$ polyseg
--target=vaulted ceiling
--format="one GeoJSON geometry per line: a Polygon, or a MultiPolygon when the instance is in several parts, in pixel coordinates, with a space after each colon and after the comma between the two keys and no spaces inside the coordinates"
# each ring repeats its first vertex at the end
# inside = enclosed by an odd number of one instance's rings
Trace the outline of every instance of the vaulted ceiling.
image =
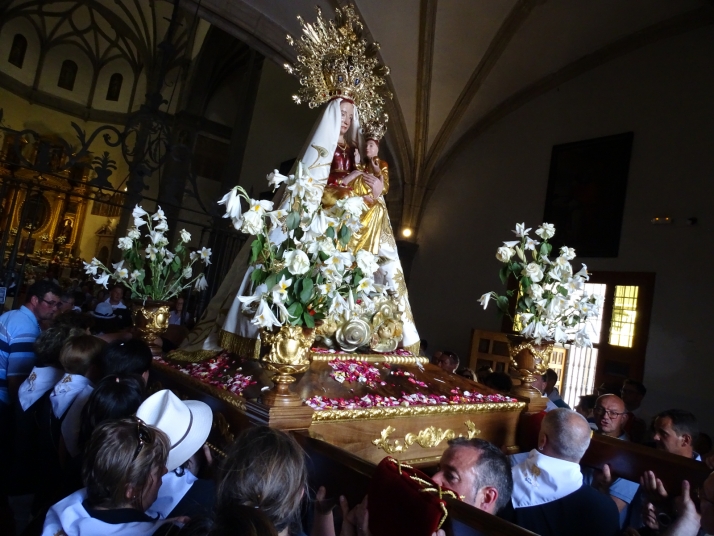
{"type": "MultiPolygon", "coordinates": [[[[394,96],[390,122],[389,143],[400,162],[404,181],[403,226],[418,227],[422,209],[453,156],[488,127],[527,102],[574,77],[647,44],[714,22],[714,2],[708,0],[435,0],[356,0],[354,4],[365,24],[368,36],[380,43],[383,62],[391,68],[390,83],[394,96]]],[[[346,0],[200,0],[199,14],[253,45],[276,61],[292,60],[292,49],[286,44],[285,34],[299,35],[301,29],[295,17],[299,13],[307,21],[314,20],[314,8],[317,3],[328,18],[335,8],[349,4],[346,0]]],[[[197,7],[197,0],[185,0],[185,4],[197,7]]]]}

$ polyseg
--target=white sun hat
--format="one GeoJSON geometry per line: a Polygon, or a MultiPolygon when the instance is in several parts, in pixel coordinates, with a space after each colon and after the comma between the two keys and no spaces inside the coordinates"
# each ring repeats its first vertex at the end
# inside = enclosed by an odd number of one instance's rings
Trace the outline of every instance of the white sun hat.
{"type": "Polygon", "coordinates": [[[151,396],[142,403],[136,414],[142,421],[159,429],[168,436],[171,447],[166,465],[168,470],[172,471],[180,466],[202,447],[209,435],[212,423],[212,410],[208,405],[202,402],[193,400],[182,401],[169,390],[161,390],[151,396]]]}

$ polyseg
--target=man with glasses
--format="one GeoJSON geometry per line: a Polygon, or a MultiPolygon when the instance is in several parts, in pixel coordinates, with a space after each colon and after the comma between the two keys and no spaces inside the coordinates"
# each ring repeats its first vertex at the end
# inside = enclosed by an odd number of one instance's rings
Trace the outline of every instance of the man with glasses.
{"type": "MultiPolygon", "coordinates": [[[[583,470],[585,481],[610,496],[617,506],[620,513],[620,521],[621,529],[625,527],[630,516],[630,508],[640,484],[620,478],[613,479],[610,473],[609,466],[605,465],[602,471],[596,472],[589,468],[583,470]]],[[[628,416],[624,401],[616,395],[608,394],[602,396],[597,399],[593,412],[598,433],[621,440],[628,441],[628,437],[625,432],[628,416]]]]}
{"type": "MultiPolygon", "coordinates": [[[[59,305],[61,291],[58,285],[50,281],[40,281],[33,284],[28,290],[25,304],[18,309],[9,311],[0,316],[0,459],[6,461],[10,460],[13,441],[12,424],[13,406],[17,401],[18,388],[33,369],[35,358],[33,345],[40,332],[40,322],[53,319],[59,305]]],[[[2,470],[0,474],[0,501],[4,503],[8,488],[6,478],[8,471],[2,470]]]]}

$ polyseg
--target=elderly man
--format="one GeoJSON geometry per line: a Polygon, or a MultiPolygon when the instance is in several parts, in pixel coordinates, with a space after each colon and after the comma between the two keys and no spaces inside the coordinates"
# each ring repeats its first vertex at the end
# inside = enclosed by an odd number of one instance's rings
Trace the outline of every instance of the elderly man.
{"type": "Polygon", "coordinates": [[[615,536],[619,531],[617,507],[609,499],[584,483],[579,463],[590,443],[591,431],[585,418],[570,409],[558,408],[547,413],[543,421],[538,439],[538,447],[530,452],[526,459],[512,468],[514,488],[511,500],[512,508],[504,515],[515,523],[542,536],[615,536]]]}
{"type": "MultiPolygon", "coordinates": [[[[611,497],[620,512],[620,524],[624,528],[630,515],[636,515],[635,511],[630,512],[630,505],[632,504],[639,487],[637,483],[620,478],[613,480],[610,475],[609,466],[605,465],[601,473],[588,468],[583,471],[585,481],[611,497]]],[[[625,429],[628,418],[628,414],[623,400],[616,395],[608,394],[599,397],[593,410],[597,432],[604,435],[622,440],[628,441],[625,429]]]]}

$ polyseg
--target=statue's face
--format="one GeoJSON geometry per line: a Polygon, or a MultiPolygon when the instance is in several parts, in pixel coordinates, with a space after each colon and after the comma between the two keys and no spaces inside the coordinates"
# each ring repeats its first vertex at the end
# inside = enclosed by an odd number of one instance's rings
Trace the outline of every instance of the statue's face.
{"type": "Polygon", "coordinates": [[[352,123],[354,115],[354,105],[350,102],[343,100],[340,105],[341,116],[341,120],[340,133],[343,135],[348,131],[352,123]]]}
{"type": "Polygon", "coordinates": [[[369,139],[366,144],[365,151],[366,156],[371,158],[379,156],[378,155],[379,146],[375,140],[369,139]]]}

